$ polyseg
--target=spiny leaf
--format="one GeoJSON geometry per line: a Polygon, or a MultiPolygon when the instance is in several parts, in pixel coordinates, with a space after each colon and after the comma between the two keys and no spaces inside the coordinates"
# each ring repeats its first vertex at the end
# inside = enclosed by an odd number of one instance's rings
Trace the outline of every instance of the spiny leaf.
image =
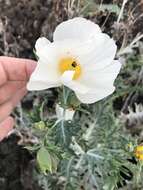
{"type": "Polygon", "coordinates": [[[68,148],[71,142],[72,136],[76,136],[79,130],[79,124],[77,123],[66,121],[61,121],[57,124],[56,129],[54,132],[55,134],[55,138],[56,144],[59,144],[60,146],[68,148]]]}
{"type": "Polygon", "coordinates": [[[66,122],[62,120],[62,121],[58,123],[56,130],[56,136],[57,142],[61,144],[63,146],[68,146],[70,144],[71,140],[70,125],[69,128],[67,128],[68,126],[65,124],[68,122],[66,122]]]}

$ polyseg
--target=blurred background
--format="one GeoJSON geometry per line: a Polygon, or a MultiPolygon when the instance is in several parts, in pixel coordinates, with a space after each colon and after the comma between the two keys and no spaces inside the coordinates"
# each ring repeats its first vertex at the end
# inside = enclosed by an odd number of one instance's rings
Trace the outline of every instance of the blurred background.
{"type": "MultiPolygon", "coordinates": [[[[123,133],[129,133],[133,138],[137,138],[139,143],[143,142],[143,60],[143,44],[142,40],[143,34],[143,0],[130,0],[126,1],[120,0],[0,0],[0,55],[35,59],[33,51],[35,42],[39,36],[44,36],[51,40],[52,40],[52,34],[57,24],[65,20],[78,16],[83,16],[91,20],[100,25],[102,31],[107,33],[116,40],[118,47],[118,51],[117,56],[123,64],[123,69],[120,76],[117,81],[117,93],[111,98],[112,106],[112,110],[117,118],[118,117],[123,127],[123,133]]],[[[45,105],[48,107],[47,114],[53,115],[54,103],[57,97],[57,93],[54,89],[42,92],[30,93],[25,97],[23,101],[16,109],[13,113],[17,122],[17,128],[14,134],[11,135],[0,143],[0,190],[41,190],[43,189],[34,173],[35,163],[35,156],[22,147],[28,143],[34,142],[35,139],[29,132],[28,126],[30,125],[25,113],[29,113],[35,105],[41,104],[45,97],[49,97],[45,105]]],[[[62,189],[60,186],[62,179],[52,182],[58,186],[50,188],[54,190],[62,189]]],[[[140,187],[126,186],[125,189],[143,190],[143,187],[141,183],[140,187]]],[[[82,186],[78,189],[84,190],[84,186],[82,186]]]]}

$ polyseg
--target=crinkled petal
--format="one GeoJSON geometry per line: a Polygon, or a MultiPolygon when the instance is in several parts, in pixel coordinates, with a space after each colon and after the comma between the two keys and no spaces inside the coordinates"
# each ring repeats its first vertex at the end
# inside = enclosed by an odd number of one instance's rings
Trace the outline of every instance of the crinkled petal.
{"type": "Polygon", "coordinates": [[[61,77],[61,81],[63,84],[64,85],[68,87],[73,90],[73,91],[78,92],[82,94],[84,94],[88,92],[89,91],[88,87],[87,87],[82,84],[81,84],[76,80],[71,80],[73,79],[74,71],[68,71],[64,72],[64,73],[61,77]]]}
{"type": "Polygon", "coordinates": [[[44,37],[39,38],[36,42],[35,48],[36,52],[37,57],[38,55],[39,60],[45,63],[46,64],[55,64],[56,62],[56,50],[58,49],[56,49],[54,44],[49,41],[49,40],[44,37]]]}
{"type": "Polygon", "coordinates": [[[58,70],[54,65],[50,64],[46,64],[40,61],[38,61],[36,69],[34,71],[31,76],[31,79],[36,80],[43,81],[47,81],[54,82],[59,81],[60,74],[59,74],[58,70]]]}
{"type": "Polygon", "coordinates": [[[111,64],[102,69],[96,71],[96,70],[87,71],[85,70],[80,78],[79,81],[86,86],[88,86],[93,90],[94,90],[95,92],[96,88],[100,89],[104,88],[105,89],[109,87],[109,89],[112,85],[113,86],[114,81],[119,73],[119,72],[121,68],[121,63],[119,61],[115,60],[114,60],[111,64]]]}
{"type": "Polygon", "coordinates": [[[86,49],[87,50],[83,52],[85,53],[80,52],[80,48],[79,47],[78,57],[81,64],[84,65],[85,70],[88,71],[96,70],[101,69],[105,67],[111,63],[114,60],[117,49],[117,47],[114,40],[110,38],[107,34],[101,33],[99,33],[95,38],[95,39],[86,43],[84,49],[86,49]]]}
{"type": "Polygon", "coordinates": [[[38,51],[38,52],[43,50],[43,48],[48,48],[51,43],[48,39],[44,37],[40,37],[36,42],[35,47],[36,51],[38,51]]]}
{"type": "Polygon", "coordinates": [[[110,87],[112,88],[104,89],[96,89],[96,91],[94,93],[90,92],[91,93],[81,94],[76,92],[76,95],[79,100],[83,103],[90,104],[94,103],[108,96],[114,92],[115,88],[116,87],[110,87]]]}
{"type": "Polygon", "coordinates": [[[27,89],[30,91],[34,91],[43,90],[55,87],[58,87],[59,86],[58,82],[57,85],[55,82],[54,84],[47,82],[47,83],[42,81],[30,80],[27,85],[27,89]]]}
{"type": "Polygon", "coordinates": [[[54,41],[61,41],[66,39],[81,40],[79,41],[88,40],[93,38],[97,35],[96,34],[101,32],[101,30],[98,25],[91,21],[84,18],[78,17],[71,19],[67,21],[63,22],[60,24],[59,24],[55,30],[53,38],[54,41]]]}
{"type": "Polygon", "coordinates": [[[60,76],[57,69],[51,64],[49,65],[50,64],[45,64],[41,62],[38,62],[37,66],[35,70],[32,74],[30,78],[30,81],[29,81],[27,86],[28,90],[41,90],[49,88],[54,87],[60,86],[61,84],[59,78],[60,80],[60,76]],[[37,88],[36,86],[37,83],[37,88]],[[40,86],[41,84],[41,88],[40,86]]]}
{"type": "Polygon", "coordinates": [[[76,92],[77,97],[79,98],[81,102],[86,103],[93,103],[102,99],[113,93],[115,89],[114,85],[114,81],[118,74],[120,70],[121,66],[120,62],[118,61],[112,61],[114,62],[105,68],[100,70],[97,71],[99,72],[94,72],[94,71],[83,74],[79,81],[81,82],[79,83],[86,85],[84,86],[88,86],[91,90],[87,92],[89,93],[83,94],[76,92]]]}

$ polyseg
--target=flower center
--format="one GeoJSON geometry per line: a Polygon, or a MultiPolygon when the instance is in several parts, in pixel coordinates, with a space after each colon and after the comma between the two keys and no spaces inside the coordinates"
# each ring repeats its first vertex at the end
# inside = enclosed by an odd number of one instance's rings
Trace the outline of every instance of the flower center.
{"type": "Polygon", "coordinates": [[[75,80],[79,78],[81,74],[81,68],[80,64],[73,58],[69,57],[68,58],[64,58],[60,60],[59,64],[59,68],[60,74],[62,74],[66,71],[74,71],[73,80],[75,80]]]}

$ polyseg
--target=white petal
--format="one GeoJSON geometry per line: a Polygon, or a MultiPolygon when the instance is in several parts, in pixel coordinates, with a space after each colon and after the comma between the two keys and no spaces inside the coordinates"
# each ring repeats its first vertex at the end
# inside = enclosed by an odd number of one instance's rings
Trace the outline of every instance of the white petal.
{"type": "Polygon", "coordinates": [[[97,89],[96,92],[92,93],[93,92],[85,94],[76,93],[77,98],[83,103],[89,104],[94,103],[108,96],[114,92],[115,88],[116,87],[111,87],[113,88],[108,89],[110,88],[106,89],[97,89]]]}
{"type": "Polygon", "coordinates": [[[74,73],[74,71],[68,71],[64,72],[64,73],[61,78],[61,82],[66,86],[73,90],[73,91],[78,92],[82,94],[84,94],[88,92],[89,90],[87,87],[82,84],[79,83],[78,80],[72,80],[74,73]]]}
{"type": "Polygon", "coordinates": [[[49,40],[44,37],[40,38],[36,41],[35,47],[36,51],[36,53],[37,57],[38,55],[39,60],[45,63],[46,64],[55,64],[56,60],[56,56],[57,50],[56,52],[55,44],[51,43],[49,40]]]}
{"type": "Polygon", "coordinates": [[[36,42],[35,47],[36,51],[42,51],[43,49],[44,48],[48,46],[49,46],[50,42],[51,43],[48,39],[44,37],[40,37],[36,42]]]}
{"type": "Polygon", "coordinates": [[[78,17],[71,19],[67,21],[63,22],[57,26],[57,28],[55,30],[53,40],[56,41],[61,41],[67,39],[73,39],[81,40],[81,41],[93,38],[96,34],[101,32],[101,30],[98,25],[91,21],[84,18],[78,17]]]}
{"type": "MultiPolygon", "coordinates": [[[[104,84],[103,83],[105,84],[106,82],[106,86],[111,85],[113,85],[114,81],[119,73],[122,65],[121,64],[118,60],[114,60],[111,64],[107,66],[103,69],[97,71],[97,72],[95,71],[96,78],[96,82],[98,78],[99,80],[97,81],[103,81],[100,83],[104,84]]],[[[94,71],[93,69],[92,73],[92,75],[94,71]]]]}
{"type": "Polygon", "coordinates": [[[32,74],[31,77],[31,79],[41,81],[50,82],[59,81],[59,75],[60,77],[57,67],[55,67],[55,65],[50,64],[46,64],[41,61],[38,61],[36,68],[32,74]]]}
{"type": "Polygon", "coordinates": [[[27,89],[30,91],[34,91],[35,89],[35,91],[48,89],[49,88],[57,87],[60,85],[58,84],[53,83],[55,84],[50,83],[52,84],[48,83],[42,81],[30,80],[27,85],[27,89]]]}
{"type": "Polygon", "coordinates": [[[46,64],[42,62],[39,61],[36,68],[32,74],[30,78],[30,80],[27,87],[30,90],[41,90],[53,87],[56,87],[61,85],[58,71],[56,67],[54,65],[50,64],[46,64]],[[37,83],[37,88],[36,86],[37,83]]]}
{"type": "Polygon", "coordinates": [[[120,62],[118,61],[112,61],[114,62],[105,68],[100,70],[99,70],[95,72],[94,71],[90,72],[84,73],[80,79],[80,83],[85,85],[86,86],[91,89],[88,93],[84,94],[83,94],[76,92],[77,97],[79,98],[81,102],[86,103],[93,103],[102,99],[106,97],[114,92],[115,88],[113,85],[114,81],[118,74],[120,70],[121,66],[120,62]]]}
{"type": "Polygon", "coordinates": [[[87,49],[86,53],[79,52],[79,60],[82,65],[84,65],[86,71],[102,69],[103,68],[110,64],[114,59],[116,53],[117,47],[114,40],[110,38],[107,34],[101,33],[99,33],[95,38],[95,39],[85,44],[87,45],[84,46],[88,46],[85,48],[87,49]]]}
{"type": "Polygon", "coordinates": [[[121,68],[121,63],[119,61],[115,60],[111,63],[111,64],[102,69],[96,71],[96,70],[87,71],[85,70],[81,76],[79,80],[80,82],[80,83],[84,84],[84,85],[89,87],[93,89],[92,90],[96,89],[96,88],[100,89],[104,88],[105,89],[109,87],[113,86],[114,81],[119,73],[119,72],[121,68]]]}

